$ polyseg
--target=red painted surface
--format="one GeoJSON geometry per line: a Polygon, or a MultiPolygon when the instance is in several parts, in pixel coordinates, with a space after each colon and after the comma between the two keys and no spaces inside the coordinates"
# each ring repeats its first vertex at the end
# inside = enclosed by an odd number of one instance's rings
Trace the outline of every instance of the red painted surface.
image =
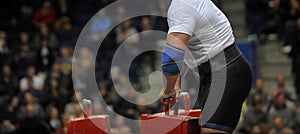
{"type": "Polygon", "coordinates": [[[80,118],[72,120],[68,122],[68,134],[106,134],[110,133],[110,120],[108,115],[98,115],[96,116],[91,116],[87,118],[80,118]]]}
{"type": "Polygon", "coordinates": [[[188,134],[189,130],[194,129],[200,129],[199,131],[201,134],[201,128],[199,124],[198,126],[198,121],[200,118],[201,114],[201,110],[192,110],[188,112],[180,111],[179,112],[179,116],[168,116],[163,113],[160,113],[152,115],[143,114],[141,118],[141,124],[140,133],[143,134],[158,134],[162,133],[173,134],[188,134]],[[190,119],[194,119],[197,118],[197,124],[192,125],[188,123],[190,119]],[[186,117],[184,116],[189,116],[193,118],[186,117]]]}

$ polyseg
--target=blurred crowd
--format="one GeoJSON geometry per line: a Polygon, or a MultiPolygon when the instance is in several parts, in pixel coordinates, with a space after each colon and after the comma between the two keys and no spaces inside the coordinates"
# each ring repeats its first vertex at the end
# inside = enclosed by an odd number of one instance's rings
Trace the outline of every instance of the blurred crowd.
{"type": "MultiPolygon", "coordinates": [[[[137,133],[136,124],[128,125],[123,116],[133,119],[138,119],[141,113],[154,113],[162,110],[154,106],[150,107],[134,105],[121,98],[115,90],[110,75],[110,66],[113,55],[118,46],[125,41],[130,44],[138,44],[142,40],[146,40],[153,35],[145,33],[127,40],[127,38],[142,31],[151,30],[167,31],[167,24],[165,18],[146,16],[133,18],[122,23],[112,30],[109,31],[112,25],[113,21],[121,21],[126,12],[131,11],[119,5],[116,10],[117,15],[113,16],[107,15],[105,10],[98,12],[101,8],[115,1],[105,0],[48,0],[44,1],[26,0],[0,1],[0,65],[1,69],[0,86],[0,134],[14,134],[18,133],[25,134],[65,134],[68,120],[84,116],[80,104],[84,98],[93,100],[93,114],[103,114],[108,111],[113,110],[124,116],[113,115],[111,119],[112,133],[137,133]],[[82,29],[90,19],[90,23],[86,25],[88,32],[89,43],[94,43],[103,37],[103,32],[110,31],[101,46],[96,62],[95,74],[99,89],[95,94],[99,96],[102,94],[106,102],[109,106],[105,108],[96,96],[90,96],[90,86],[89,81],[84,81],[82,70],[72,66],[73,52],[75,48],[76,41],[82,29]],[[74,79],[76,85],[72,84],[74,79]],[[78,89],[75,93],[74,88],[78,89]]],[[[147,59],[152,62],[155,55],[153,52],[148,52],[140,56],[131,64],[130,73],[130,80],[138,89],[142,88],[138,77],[141,73],[142,68],[141,63],[147,59]]],[[[134,91],[131,87],[122,85],[127,82],[127,77],[123,74],[119,66],[112,69],[117,78],[116,81],[122,90],[122,94],[135,101],[142,103],[146,101],[144,98],[137,98],[134,91]]],[[[93,55],[89,47],[80,48],[80,63],[75,63],[86,69],[94,69],[91,66],[91,57],[93,55]]],[[[164,1],[156,4],[161,6],[154,11],[159,13],[166,10],[168,1],[164,1]]],[[[154,63],[149,64],[151,71],[155,68],[154,63]]],[[[130,4],[140,2],[135,0],[130,4]]]]}
{"type": "MultiPolygon", "coordinates": [[[[149,33],[143,33],[133,37],[139,32],[151,30],[167,31],[168,27],[165,18],[160,17],[146,16],[132,18],[121,23],[110,31],[113,23],[117,21],[121,21],[125,14],[135,8],[139,8],[139,0],[132,0],[132,9],[119,6],[114,10],[118,13],[112,17],[105,9],[98,13],[98,10],[115,1],[105,0],[50,0],[46,1],[24,0],[0,1],[0,65],[1,69],[0,86],[0,134],[66,134],[68,120],[84,116],[80,105],[83,99],[92,99],[93,114],[111,114],[111,133],[138,133],[138,123],[125,120],[125,118],[138,119],[142,113],[152,114],[162,111],[161,103],[157,102],[151,106],[133,104],[128,101],[134,101],[140,104],[146,104],[147,98],[137,97],[135,90],[145,92],[144,88],[150,86],[140,77],[146,74],[145,68],[149,67],[150,72],[158,70],[156,63],[158,53],[147,51],[136,57],[130,66],[128,79],[122,67],[110,67],[115,50],[124,42],[132,46],[155,43],[153,39],[158,40],[166,38],[149,33]],[[103,33],[108,32],[97,54],[93,53],[89,47],[79,48],[79,55],[74,59],[76,65],[72,67],[73,54],[76,42],[82,29],[88,21],[87,29],[89,44],[96,44],[99,39],[104,38],[103,33]],[[95,75],[98,85],[97,92],[91,92],[91,81],[86,81],[84,71],[77,68],[88,70],[94,69],[91,58],[96,55],[95,75]],[[100,93],[107,104],[102,103],[99,98],[100,93]],[[129,80],[133,86],[127,84],[129,80]],[[118,114],[112,114],[112,110],[118,114]],[[96,15],[90,20],[95,13],[96,15]]],[[[266,92],[263,86],[263,79],[258,79],[255,86],[246,102],[239,127],[240,133],[266,133],[291,132],[300,133],[298,126],[300,122],[299,91],[299,81],[297,91],[290,85],[286,85],[284,76],[279,74],[276,79],[277,83],[271,93],[266,92]]],[[[248,0],[247,20],[250,34],[268,34],[273,32],[284,33],[280,34],[287,44],[293,46],[291,54],[294,60],[295,81],[299,80],[299,50],[296,45],[298,40],[298,28],[292,28],[300,24],[296,15],[300,10],[295,6],[296,0],[276,0],[253,6],[263,0],[248,0]],[[292,14],[285,19],[277,18],[287,14],[292,14]],[[292,18],[295,23],[288,24],[292,18]],[[264,15],[269,16],[267,21],[264,15]],[[270,19],[274,19],[280,23],[275,22],[270,19]],[[271,27],[274,22],[275,29],[271,27]],[[269,13],[263,9],[268,9],[269,13]]],[[[165,14],[170,0],[164,0],[159,3],[145,3],[151,7],[158,7],[153,11],[159,14],[165,14]]],[[[193,88],[186,88],[193,100],[197,100],[197,90],[193,88]]],[[[124,49],[122,54],[130,54],[139,48],[131,47],[124,49]]],[[[214,0],[218,7],[222,8],[221,0],[214,0]]],[[[194,108],[198,108],[197,102],[194,108]]]]}
{"type": "Polygon", "coordinates": [[[246,10],[246,21],[248,34],[253,37],[257,37],[259,41],[265,41],[270,34],[276,35],[282,43],[282,52],[288,54],[292,61],[292,73],[294,78],[294,82],[297,94],[300,94],[300,44],[299,46],[300,40],[300,5],[299,0],[245,0],[246,10]]]}
{"type": "Polygon", "coordinates": [[[286,79],[284,75],[278,74],[276,78],[276,85],[270,89],[266,89],[264,86],[264,80],[260,78],[256,79],[255,88],[253,88],[244,105],[240,123],[238,129],[239,133],[264,134],[266,133],[275,134],[281,133],[286,134],[295,134],[300,133],[299,127],[300,123],[300,105],[299,97],[296,93],[294,86],[286,84],[286,79]]]}
{"type": "Polygon", "coordinates": [[[246,21],[248,36],[257,38],[261,44],[273,35],[276,35],[277,39],[282,42],[282,52],[288,55],[292,60],[292,70],[291,74],[294,79],[294,85],[287,85],[285,81],[285,76],[279,74],[276,79],[277,83],[276,87],[273,89],[264,89],[263,84],[263,79],[257,79],[255,88],[248,98],[247,103],[248,108],[244,114],[243,112],[243,121],[241,125],[242,127],[241,131],[249,133],[299,133],[299,119],[299,115],[300,106],[299,108],[300,80],[300,40],[300,5],[299,0],[245,0],[246,14],[246,21]]]}

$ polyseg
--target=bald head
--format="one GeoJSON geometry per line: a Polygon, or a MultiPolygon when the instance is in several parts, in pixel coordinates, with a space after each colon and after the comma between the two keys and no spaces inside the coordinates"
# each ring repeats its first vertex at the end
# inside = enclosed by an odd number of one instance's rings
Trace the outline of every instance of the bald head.
{"type": "Polygon", "coordinates": [[[277,85],[279,88],[283,88],[285,85],[285,76],[282,74],[278,74],[276,78],[277,84],[277,85]]]}

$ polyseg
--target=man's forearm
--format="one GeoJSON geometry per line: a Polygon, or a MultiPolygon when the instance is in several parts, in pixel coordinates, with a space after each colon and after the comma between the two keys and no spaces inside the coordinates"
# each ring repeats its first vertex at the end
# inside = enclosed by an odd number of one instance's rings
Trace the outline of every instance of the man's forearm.
{"type": "Polygon", "coordinates": [[[180,75],[174,75],[172,76],[168,75],[164,75],[165,79],[164,80],[165,89],[164,87],[165,91],[163,92],[166,94],[170,93],[174,90],[176,86],[175,86],[177,82],[178,76],[180,75]]]}

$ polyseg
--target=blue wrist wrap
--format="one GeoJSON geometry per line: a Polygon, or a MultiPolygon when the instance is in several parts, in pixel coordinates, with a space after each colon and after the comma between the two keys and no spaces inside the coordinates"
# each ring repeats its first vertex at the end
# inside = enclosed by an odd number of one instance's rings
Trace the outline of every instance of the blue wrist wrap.
{"type": "Polygon", "coordinates": [[[184,55],[184,51],[178,49],[171,46],[167,44],[164,47],[163,51],[162,60],[162,71],[164,74],[171,75],[176,75],[180,73],[180,69],[182,68],[184,55]]]}

